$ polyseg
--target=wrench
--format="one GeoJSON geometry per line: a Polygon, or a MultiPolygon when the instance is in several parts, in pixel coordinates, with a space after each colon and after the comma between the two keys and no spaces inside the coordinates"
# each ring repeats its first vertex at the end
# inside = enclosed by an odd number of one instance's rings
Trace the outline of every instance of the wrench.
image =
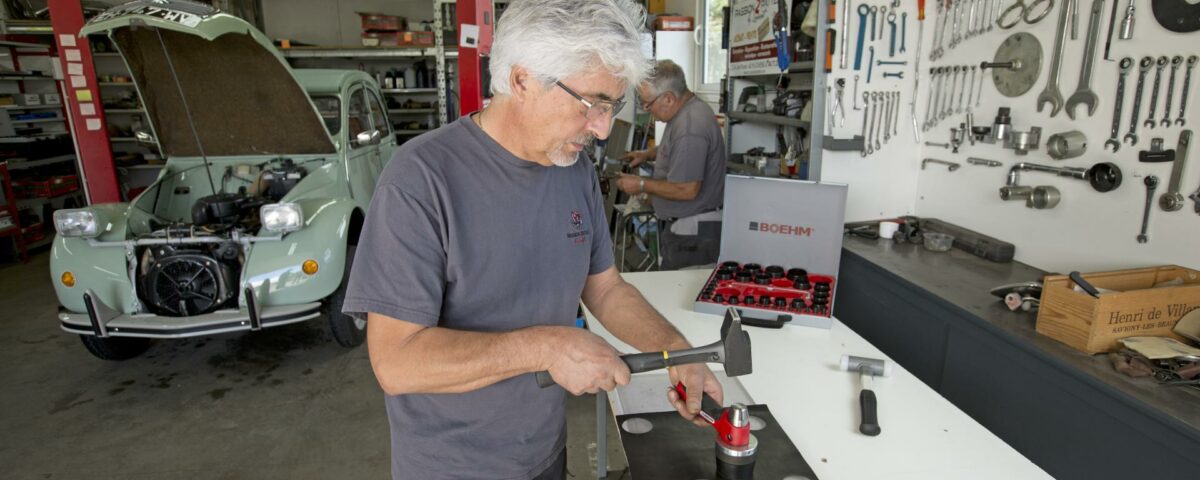
{"type": "Polygon", "coordinates": [[[867,155],[870,155],[874,153],[875,149],[873,145],[873,138],[875,134],[877,113],[879,109],[878,98],[876,93],[866,93],[865,91],[864,95],[870,95],[870,99],[868,102],[868,106],[873,105],[875,108],[868,108],[869,114],[871,119],[867,137],[864,140],[866,147],[867,155]]]}
{"type": "Polygon", "coordinates": [[[1169,78],[1166,102],[1164,108],[1164,117],[1161,122],[1163,128],[1169,127],[1172,123],[1170,118],[1171,114],[1176,77],[1179,68],[1183,63],[1183,57],[1179,55],[1175,55],[1171,60],[1171,73],[1169,78]]]}
{"type": "Polygon", "coordinates": [[[890,33],[889,54],[889,58],[894,58],[896,51],[897,25],[896,18],[896,14],[893,12],[889,13],[887,19],[890,33]]]}
{"type": "Polygon", "coordinates": [[[943,0],[937,0],[936,17],[934,29],[934,37],[929,57],[930,61],[937,60],[942,55],[944,42],[946,20],[947,18],[943,0]]]}
{"type": "MultiPolygon", "coordinates": [[[[955,112],[960,114],[963,113],[963,95],[968,91],[968,85],[972,91],[974,88],[975,71],[973,67],[972,70],[970,80],[965,83],[963,88],[959,95],[958,106],[955,112]]],[[[970,110],[970,96],[967,96],[967,109],[970,110]]],[[[966,78],[966,66],[963,71],[964,81],[966,78]]]]}
{"type": "Polygon", "coordinates": [[[1192,74],[1193,69],[1197,63],[1198,59],[1197,55],[1190,55],[1187,60],[1187,70],[1185,76],[1183,88],[1181,95],[1179,115],[1175,122],[1177,126],[1185,126],[1185,116],[1188,97],[1192,74]]]}
{"type": "Polygon", "coordinates": [[[1111,45],[1118,11],[1119,1],[1121,0],[1113,0],[1107,33],[1107,38],[1104,52],[1103,59],[1107,61],[1112,61],[1110,55],[1111,45]]]}
{"type": "Polygon", "coordinates": [[[853,110],[857,111],[863,109],[858,106],[858,89],[859,75],[856,74],[854,77],[854,89],[852,97],[854,98],[853,110]]]}
{"type": "Polygon", "coordinates": [[[892,98],[891,94],[886,92],[881,95],[883,95],[885,104],[883,126],[883,140],[886,144],[890,140],[891,136],[891,122],[893,106],[892,98]]]}
{"type": "Polygon", "coordinates": [[[1131,146],[1136,144],[1138,139],[1136,132],[1144,88],[1144,82],[1147,74],[1154,61],[1152,57],[1146,56],[1141,59],[1139,63],[1139,75],[1135,90],[1134,102],[1131,114],[1129,131],[1123,138],[1124,141],[1129,143],[1131,146]]]}
{"type": "Polygon", "coordinates": [[[1148,115],[1145,124],[1146,128],[1154,128],[1156,124],[1154,119],[1157,106],[1157,102],[1162,80],[1162,75],[1165,67],[1168,63],[1168,58],[1165,56],[1160,56],[1156,63],[1156,73],[1154,86],[1152,90],[1148,115]]]}
{"type": "Polygon", "coordinates": [[[951,68],[953,73],[951,84],[951,89],[948,90],[942,109],[939,113],[938,118],[939,121],[944,120],[953,110],[953,95],[957,87],[960,68],[958,65],[951,68]]]}
{"type": "Polygon", "coordinates": [[[1168,185],[1168,191],[1159,197],[1159,205],[1162,210],[1169,212],[1173,212],[1182,209],[1184,201],[1184,197],[1180,192],[1182,177],[1187,159],[1187,155],[1192,135],[1192,131],[1188,130],[1182,130],[1180,135],[1177,146],[1175,159],[1168,185]]]}
{"type": "Polygon", "coordinates": [[[980,67],[980,73],[979,82],[976,95],[975,107],[981,107],[981,101],[982,87],[987,76],[984,72],[982,67],[980,67]]]}
{"type": "Polygon", "coordinates": [[[907,12],[903,12],[901,15],[901,45],[899,51],[901,54],[906,53],[906,41],[907,33],[906,35],[907,21],[907,12]]]}
{"type": "Polygon", "coordinates": [[[864,42],[864,36],[866,32],[866,26],[867,16],[870,10],[869,6],[865,4],[861,4],[858,8],[859,22],[854,69],[857,71],[861,69],[861,64],[864,42]]]}
{"type": "Polygon", "coordinates": [[[1149,242],[1148,227],[1151,209],[1153,203],[1155,191],[1159,181],[1158,176],[1150,175],[1145,178],[1144,183],[1147,190],[1145,207],[1143,216],[1143,220],[1140,233],[1137,237],[1137,242],[1143,244],[1149,242]]]}
{"type": "Polygon", "coordinates": [[[886,19],[887,19],[888,8],[885,6],[880,6],[879,9],[879,15],[882,19],[879,23],[879,27],[878,38],[883,40],[886,19]]]}
{"type": "Polygon", "coordinates": [[[1105,0],[1093,0],[1087,35],[1085,42],[1085,50],[1079,81],[1076,92],[1067,100],[1065,107],[1069,117],[1074,121],[1076,108],[1080,104],[1086,105],[1089,118],[1093,115],[1099,102],[1096,94],[1091,88],[1091,84],[1101,19],[1105,0]]]}
{"type": "Polygon", "coordinates": [[[863,112],[862,138],[864,139],[863,145],[861,153],[864,158],[868,155],[869,143],[868,139],[869,137],[868,125],[870,117],[870,98],[868,92],[864,92],[862,95],[864,103],[863,112]]]}
{"type": "Polygon", "coordinates": [[[874,151],[880,151],[882,146],[881,137],[883,125],[881,124],[883,109],[881,104],[882,102],[882,95],[877,92],[873,93],[873,98],[875,98],[877,106],[876,113],[876,117],[874,121],[875,125],[875,130],[874,151]]]}
{"type": "Polygon", "coordinates": [[[967,24],[965,37],[970,38],[974,37],[975,33],[976,12],[977,10],[978,4],[977,0],[971,0],[971,4],[968,9],[966,25],[967,24]]]}
{"type": "Polygon", "coordinates": [[[875,58],[875,50],[873,45],[869,47],[868,71],[866,79],[866,83],[870,83],[873,73],[873,69],[875,58]]]}
{"type": "Polygon", "coordinates": [[[892,78],[903,79],[903,71],[899,71],[901,72],[887,72],[883,73],[883,77],[886,78],[892,78]]]}
{"type": "Polygon", "coordinates": [[[848,45],[849,36],[848,33],[851,5],[850,0],[845,0],[844,9],[842,5],[837,5],[842,11],[842,18],[841,25],[836,34],[840,37],[841,42],[840,49],[840,61],[839,68],[843,70],[847,69],[848,45]]]}
{"type": "Polygon", "coordinates": [[[1037,112],[1042,112],[1047,103],[1051,106],[1050,116],[1054,118],[1063,106],[1063,99],[1059,87],[1059,81],[1063,48],[1067,31],[1066,24],[1070,10],[1068,3],[1063,1],[1055,35],[1055,43],[1048,80],[1044,90],[1037,98],[1037,112]]]}
{"type": "Polygon", "coordinates": [[[922,124],[924,132],[930,128],[931,121],[930,117],[934,106],[933,101],[935,97],[935,93],[936,89],[934,87],[935,83],[940,81],[940,77],[941,68],[930,68],[930,78],[928,90],[926,113],[922,124]]]}
{"type": "Polygon", "coordinates": [[[892,126],[893,132],[893,136],[898,136],[899,113],[900,109],[900,92],[892,92],[894,105],[892,126]]]}
{"type": "Polygon", "coordinates": [[[874,42],[876,39],[876,35],[875,33],[877,21],[878,7],[876,6],[870,6],[871,20],[870,41],[874,42]]]}
{"type": "Polygon", "coordinates": [[[1119,63],[1119,76],[1117,85],[1116,98],[1114,102],[1114,110],[1112,123],[1110,137],[1105,143],[1105,148],[1111,146],[1114,153],[1118,151],[1120,147],[1119,132],[1120,119],[1122,110],[1126,79],[1129,72],[1133,64],[1132,58],[1128,57],[1123,57],[1119,63]]]}

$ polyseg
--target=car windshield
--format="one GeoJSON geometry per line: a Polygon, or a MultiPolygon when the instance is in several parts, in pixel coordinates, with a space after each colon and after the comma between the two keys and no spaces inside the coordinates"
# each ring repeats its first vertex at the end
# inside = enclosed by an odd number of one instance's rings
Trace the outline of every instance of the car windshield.
{"type": "Polygon", "coordinates": [[[336,137],[340,130],[340,99],[336,96],[315,96],[311,98],[313,102],[320,114],[327,130],[331,137],[336,137]]]}

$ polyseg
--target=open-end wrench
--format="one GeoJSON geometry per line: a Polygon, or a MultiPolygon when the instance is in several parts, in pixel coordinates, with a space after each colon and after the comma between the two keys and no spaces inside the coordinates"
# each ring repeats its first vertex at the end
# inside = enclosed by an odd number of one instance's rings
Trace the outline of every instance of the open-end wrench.
{"type": "Polygon", "coordinates": [[[861,69],[862,57],[864,42],[864,36],[866,32],[867,18],[870,8],[867,4],[860,4],[857,11],[859,18],[859,22],[854,68],[857,71],[861,69]]]}
{"type": "Polygon", "coordinates": [[[1188,130],[1181,131],[1176,150],[1176,156],[1168,184],[1168,191],[1159,197],[1159,205],[1162,210],[1169,212],[1173,212],[1182,209],[1184,201],[1184,197],[1180,192],[1182,178],[1188,157],[1187,156],[1192,136],[1192,131],[1188,130]]]}
{"type": "MultiPolygon", "coordinates": [[[[883,143],[880,139],[883,135],[883,108],[875,108],[875,151],[880,151],[883,147],[883,143]]],[[[875,97],[876,106],[883,107],[883,95],[876,91],[875,94],[870,95],[875,97]]]]}
{"type": "Polygon", "coordinates": [[[978,5],[978,0],[970,0],[971,4],[967,9],[968,10],[967,17],[965,38],[970,38],[974,37],[975,33],[976,14],[978,5]]]}
{"type": "Polygon", "coordinates": [[[1156,122],[1154,118],[1156,113],[1158,97],[1162,81],[1163,72],[1168,62],[1167,56],[1160,56],[1156,62],[1156,73],[1150,101],[1149,109],[1145,125],[1148,128],[1155,128],[1156,122]]]}
{"type": "Polygon", "coordinates": [[[1138,81],[1135,88],[1134,101],[1131,113],[1130,124],[1129,130],[1123,138],[1123,141],[1127,142],[1131,146],[1136,144],[1138,140],[1136,133],[1144,88],[1145,79],[1148,72],[1154,61],[1152,57],[1146,56],[1141,59],[1139,63],[1139,68],[1138,81]]]}
{"type": "Polygon", "coordinates": [[[960,9],[961,1],[952,1],[947,9],[948,15],[948,23],[950,23],[949,32],[948,46],[952,49],[956,47],[958,43],[958,29],[959,25],[958,16],[960,9]]]}
{"type": "Polygon", "coordinates": [[[952,87],[947,90],[945,100],[941,110],[938,115],[938,120],[940,121],[945,119],[948,115],[952,113],[953,107],[953,94],[957,88],[960,69],[959,65],[951,67],[952,75],[950,86],[952,87]]]}
{"type": "Polygon", "coordinates": [[[1116,93],[1116,97],[1114,101],[1114,109],[1110,137],[1104,144],[1105,148],[1112,147],[1112,152],[1116,152],[1120,149],[1119,131],[1120,119],[1122,111],[1126,79],[1133,64],[1132,58],[1128,57],[1123,57],[1119,63],[1119,74],[1116,93]]]}
{"type": "Polygon", "coordinates": [[[870,97],[868,92],[863,92],[862,96],[864,104],[863,111],[863,123],[861,131],[862,132],[863,144],[861,151],[862,156],[865,157],[869,154],[869,132],[868,127],[870,116],[870,97]]]}
{"type": "Polygon", "coordinates": [[[931,47],[929,60],[933,61],[939,58],[944,51],[945,26],[947,22],[947,17],[945,5],[943,0],[937,0],[936,11],[936,18],[934,28],[934,37],[931,47]]]}
{"type": "Polygon", "coordinates": [[[1183,63],[1183,57],[1179,55],[1175,55],[1171,60],[1171,72],[1169,77],[1168,86],[1164,108],[1164,117],[1161,121],[1161,126],[1165,128],[1170,126],[1172,122],[1170,117],[1172,108],[1177,73],[1179,68],[1183,63]]]}
{"type": "MultiPolygon", "coordinates": [[[[906,35],[907,23],[907,12],[903,12],[901,15],[901,42],[899,52],[902,53],[906,53],[906,41],[907,33],[906,35]]],[[[917,57],[919,58],[919,52],[917,57]]]]}
{"type": "Polygon", "coordinates": [[[994,26],[997,22],[997,18],[1000,12],[1001,4],[1000,0],[993,0],[993,4],[994,6],[990,8],[991,12],[989,17],[987,29],[988,32],[992,31],[994,26]]]}
{"type": "Polygon", "coordinates": [[[1193,69],[1200,58],[1195,55],[1190,55],[1187,59],[1187,68],[1181,93],[1180,106],[1178,117],[1174,123],[1178,126],[1185,126],[1185,117],[1193,69]]]}
{"type": "Polygon", "coordinates": [[[837,34],[840,39],[840,59],[839,68],[845,70],[847,67],[849,32],[848,33],[851,5],[851,0],[847,0],[839,3],[836,8],[841,9],[842,17],[840,28],[838,29],[837,34]]]}
{"type": "Polygon", "coordinates": [[[894,58],[896,51],[897,27],[896,15],[894,11],[888,14],[887,21],[889,28],[890,35],[889,48],[889,58],[894,58]]]}
{"type": "Polygon", "coordinates": [[[1065,2],[1069,4],[1069,8],[1071,12],[1070,25],[1070,37],[1073,41],[1078,39],[1078,0],[1065,0],[1065,2]]]}
{"type": "Polygon", "coordinates": [[[1153,175],[1145,176],[1144,184],[1146,187],[1146,199],[1141,230],[1137,238],[1137,242],[1143,244],[1149,242],[1148,227],[1151,209],[1154,202],[1154,194],[1159,181],[1158,177],[1153,175]]]}
{"type": "MultiPolygon", "coordinates": [[[[877,93],[869,92],[870,98],[869,103],[873,108],[868,109],[871,119],[867,137],[865,137],[864,141],[867,146],[867,154],[870,155],[875,151],[873,139],[875,135],[879,106],[877,93]]],[[[867,95],[868,93],[863,94],[867,95]]]]}
{"type": "Polygon", "coordinates": [[[982,89],[986,78],[988,77],[984,71],[982,67],[979,67],[980,71],[979,82],[977,90],[975,103],[975,107],[980,107],[981,103],[981,99],[982,89]]]}
{"type": "Polygon", "coordinates": [[[1068,2],[1064,1],[1061,6],[1061,10],[1056,29],[1054,47],[1050,70],[1045,88],[1037,98],[1037,112],[1042,112],[1047,103],[1051,106],[1050,116],[1055,117],[1063,107],[1063,98],[1059,86],[1059,81],[1063,49],[1067,31],[1066,26],[1070,10],[1068,2]]]}
{"type": "Polygon", "coordinates": [[[1092,76],[1100,26],[1105,0],[1094,0],[1092,4],[1087,35],[1085,42],[1085,48],[1077,90],[1068,99],[1065,106],[1069,118],[1075,120],[1075,112],[1078,105],[1082,104],[1087,106],[1087,112],[1089,117],[1093,115],[1098,104],[1098,97],[1091,87],[1092,76]]]}

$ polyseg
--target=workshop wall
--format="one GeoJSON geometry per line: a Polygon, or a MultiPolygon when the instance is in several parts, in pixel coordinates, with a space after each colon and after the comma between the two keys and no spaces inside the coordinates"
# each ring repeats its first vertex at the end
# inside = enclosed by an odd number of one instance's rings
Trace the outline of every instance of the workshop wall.
{"type": "MultiPolygon", "coordinates": [[[[923,122],[929,93],[929,67],[977,64],[992,60],[1000,44],[1012,34],[1025,31],[1037,37],[1043,49],[1041,72],[1032,89],[1015,99],[1000,95],[990,75],[984,80],[980,107],[973,107],[975,126],[991,126],[999,107],[1011,107],[1012,131],[1024,132],[1037,125],[1043,129],[1038,149],[1021,156],[1003,146],[964,142],[957,155],[948,149],[913,144],[909,119],[901,118],[900,137],[883,146],[883,152],[864,158],[857,152],[825,152],[823,180],[851,184],[847,220],[865,220],[908,213],[939,218],[1016,244],[1016,259],[1046,270],[1097,270],[1170,263],[1200,269],[1200,220],[1190,199],[1181,211],[1164,212],[1157,205],[1158,196],[1167,191],[1172,163],[1138,163],[1138,152],[1147,149],[1153,136],[1164,139],[1164,148],[1175,149],[1182,126],[1161,127],[1170,68],[1165,68],[1154,128],[1145,127],[1155,74],[1153,67],[1147,76],[1135,146],[1123,143],[1116,154],[1104,148],[1111,126],[1118,73],[1117,62],[1123,57],[1196,55],[1200,33],[1174,34],[1157,23],[1148,2],[1136,2],[1134,37],[1129,41],[1113,39],[1109,61],[1102,60],[1112,1],[1118,1],[1117,31],[1128,1],[1106,0],[1101,16],[1092,87],[1100,100],[1092,117],[1080,106],[1073,122],[1064,111],[1051,118],[1049,107],[1038,114],[1035,100],[1047,83],[1059,10],[1066,1],[1055,2],[1055,9],[1034,26],[1022,22],[1008,31],[997,28],[965,41],[933,63],[928,58],[937,22],[936,1],[927,4],[921,83],[917,92],[918,122],[923,122]],[[1089,167],[1100,162],[1114,162],[1125,176],[1118,190],[1099,194],[1084,181],[1038,172],[1021,172],[1021,185],[1051,185],[1061,190],[1062,200],[1056,208],[1040,210],[1025,207],[1024,201],[1002,201],[997,191],[1004,186],[1010,166],[1022,161],[1057,167],[1089,167]],[[1085,154],[1068,160],[1053,160],[1046,152],[1046,140],[1053,134],[1077,129],[1088,137],[1085,154]],[[1149,225],[1149,243],[1137,243],[1146,197],[1144,176],[1153,174],[1159,178],[1149,225]],[[922,158],[934,158],[962,164],[954,172],[936,163],[920,168],[922,158]],[[1003,162],[1001,168],[967,164],[968,156],[1003,162]]],[[[1078,39],[1065,41],[1059,84],[1064,101],[1076,91],[1093,0],[1079,0],[1078,39]]],[[[965,121],[965,114],[954,114],[922,134],[922,142],[950,143],[950,129],[965,121]]],[[[1136,64],[1127,78],[1119,135],[1126,135],[1138,78],[1136,64]]],[[[1185,196],[1200,188],[1200,160],[1191,157],[1182,177],[1181,191],[1185,196]]],[[[878,65],[868,89],[901,88],[906,98],[912,90],[909,64],[903,81],[881,79],[878,65]]],[[[860,132],[862,113],[847,109],[846,126],[832,130],[841,138],[860,132]]],[[[1170,118],[1177,118],[1186,66],[1179,69],[1170,118]]],[[[1194,87],[1189,96],[1187,128],[1199,128],[1194,87]]],[[[857,27],[857,13],[851,13],[850,60],[852,64],[857,27]]],[[[904,2],[909,14],[910,41],[915,40],[915,6],[904,2]]],[[[832,78],[849,78],[852,86],[853,72],[834,72],[832,78]]],[[[874,41],[878,55],[887,41],[874,41]]],[[[891,2],[877,1],[868,4],[889,6],[891,2]]],[[[1200,155],[1193,147],[1188,156],[1200,155]]]]}
{"type": "Polygon", "coordinates": [[[262,0],[265,23],[265,33],[272,38],[287,38],[307,43],[325,46],[361,46],[361,21],[357,12],[375,12],[406,17],[410,30],[420,30],[419,20],[433,20],[433,0],[410,1],[375,0],[262,0]]]}
{"type": "MultiPolygon", "coordinates": [[[[830,109],[837,95],[836,85],[838,78],[845,81],[843,96],[845,121],[830,122],[827,111],[825,135],[847,140],[863,133],[863,92],[900,92],[899,111],[895,116],[896,132],[886,143],[881,142],[881,149],[865,157],[860,151],[832,151],[827,149],[823,152],[821,181],[850,184],[846,221],[868,220],[910,214],[914,211],[917,192],[917,174],[920,166],[918,141],[914,138],[909,105],[914,85],[913,68],[916,61],[918,25],[915,2],[904,1],[898,10],[896,52],[894,57],[889,55],[890,33],[885,16],[877,19],[875,41],[871,41],[869,33],[871,22],[868,16],[864,33],[861,70],[853,70],[859,27],[858,4],[892,7],[890,1],[876,0],[872,2],[845,2],[851,4],[846,70],[840,69],[840,55],[835,53],[832,72],[827,83],[831,88],[827,95],[826,106],[830,109]],[[872,45],[875,50],[875,61],[906,61],[908,65],[867,67],[872,45]],[[905,12],[907,16],[907,41],[901,42],[905,12]],[[904,78],[884,78],[883,73],[903,72],[904,78]],[[854,76],[859,77],[856,97],[854,76]],[[878,34],[882,24],[883,36],[878,34]]],[[[924,91],[928,82],[928,57],[930,32],[933,28],[931,17],[927,16],[925,30],[926,39],[922,51],[920,89],[924,91]]],[[[917,103],[918,116],[925,111],[923,103],[917,103]]],[[[840,37],[835,42],[835,52],[840,52],[840,37]]],[[[836,25],[841,25],[841,13],[838,9],[836,25]]],[[[926,11],[931,13],[932,1],[926,11]]]]}
{"type": "MultiPolygon", "coordinates": [[[[985,82],[982,107],[976,110],[976,124],[991,125],[998,107],[1011,107],[1014,131],[1028,131],[1030,126],[1042,126],[1041,147],[1022,157],[997,145],[964,145],[957,156],[939,148],[924,148],[924,155],[964,163],[955,173],[930,165],[926,171],[920,171],[916,215],[940,218],[1015,243],[1017,259],[1043,269],[1062,271],[1076,270],[1089,271],[1169,263],[1200,269],[1200,218],[1189,199],[1182,210],[1166,213],[1157,206],[1158,197],[1167,190],[1172,163],[1138,163],[1138,152],[1149,148],[1151,137],[1163,137],[1166,148],[1174,149],[1184,126],[1145,128],[1154,78],[1154,69],[1147,75],[1135,145],[1122,144],[1116,154],[1104,148],[1111,126],[1118,75],[1118,61],[1127,55],[1136,61],[1146,55],[1200,55],[1200,33],[1179,34],[1168,31],[1156,22],[1148,2],[1136,2],[1134,38],[1127,41],[1113,39],[1109,62],[1102,59],[1112,1],[1120,1],[1116,28],[1118,32],[1127,0],[1108,0],[1103,9],[1092,88],[1100,99],[1096,111],[1090,118],[1081,105],[1073,122],[1064,111],[1051,119],[1049,107],[1037,114],[1036,98],[1046,85],[1059,7],[1033,27],[1023,23],[1009,31],[995,30],[949,51],[940,64],[975,63],[991,59],[998,45],[1013,32],[1031,32],[1042,44],[1044,53],[1041,77],[1030,91],[1017,98],[1001,97],[991,81],[985,82]],[[1097,162],[1113,162],[1122,169],[1125,178],[1117,191],[1096,193],[1086,182],[1038,172],[1021,172],[1022,185],[1054,185],[1062,191],[1062,202],[1057,208],[1042,210],[1026,208],[1023,202],[999,200],[998,189],[1005,184],[1008,168],[1020,160],[1055,166],[1089,167],[1097,162]],[[1048,135],[1077,129],[1087,135],[1087,150],[1082,156],[1066,160],[1052,160],[1045,151],[1048,135]],[[1137,243],[1146,197],[1144,177],[1152,174],[1159,178],[1149,225],[1149,243],[1137,243]],[[968,155],[1004,162],[1000,169],[965,164],[968,155]]],[[[1092,1],[1079,0],[1079,39],[1066,40],[1059,84],[1065,100],[1076,91],[1092,1]]],[[[1185,196],[1200,187],[1200,152],[1191,147],[1180,190],[1185,196]]],[[[1127,133],[1136,89],[1137,65],[1127,78],[1119,135],[1127,133]]],[[[1200,129],[1194,78],[1185,128],[1200,129]]],[[[1179,69],[1170,118],[1177,118],[1186,66],[1179,69]]],[[[1170,66],[1165,68],[1155,121],[1162,121],[1170,66]]],[[[930,141],[947,142],[950,126],[947,122],[928,134],[930,141]]]]}

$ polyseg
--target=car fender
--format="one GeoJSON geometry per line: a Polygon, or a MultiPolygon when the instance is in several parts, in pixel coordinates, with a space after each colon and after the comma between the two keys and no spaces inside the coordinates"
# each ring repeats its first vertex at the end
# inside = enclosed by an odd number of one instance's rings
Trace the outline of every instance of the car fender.
{"type": "MultiPolygon", "coordinates": [[[[102,302],[124,313],[132,313],[137,302],[130,282],[125,249],[116,247],[100,248],[91,246],[87,238],[56,236],[51,247],[50,268],[51,280],[60,304],[72,312],[81,313],[86,311],[83,299],[84,289],[91,289],[102,302]],[[62,274],[70,271],[76,280],[74,286],[68,287],[62,283],[62,274]]],[[[126,239],[128,203],[94,204],[88,208],[96,215],[101,233],[96,239],[103,241],[122,241],[126,239]]]]}
{"type": "MultiPolygon", "coordinates": [[[[321,198],[296,200],[303,210],[305,219],[303,229],[285,234],[280,241],[256,242],[250,250],[243,268],[241,285],[253,287],[258,305],[283,305],[319,301],[333,293],[341,284],[344,271],[347,246],[356,237],[363,213],[350,198],[321,198]],[[302,272],[302,263],[311,259],[318,263],[317,273],[309,275],[302,272]]],[[[262,231],[259,235],[266,236],[269,232],[262,231]]],[[[245,306],[244,294],[240,305],[245,306]]]]}

